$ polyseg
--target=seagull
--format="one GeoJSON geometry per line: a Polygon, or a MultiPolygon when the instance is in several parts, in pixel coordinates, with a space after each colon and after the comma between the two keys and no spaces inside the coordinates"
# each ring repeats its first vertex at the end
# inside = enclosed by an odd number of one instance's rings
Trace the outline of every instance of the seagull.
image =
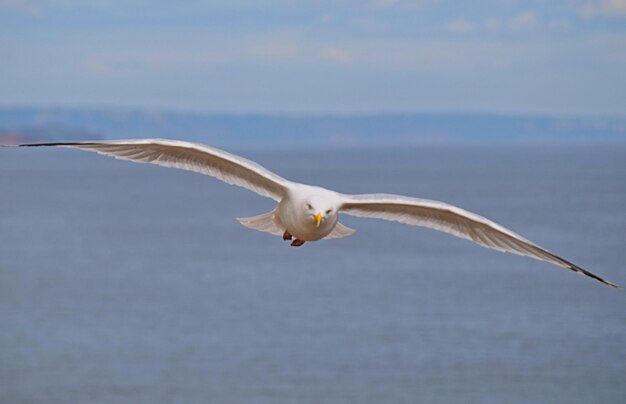
{"type": "Polygon", "coordinates": [[[307,242],[350,236],[355,231],[339,222],[339,214],[388,220],[437,230],[472,241],[479,245],[496,250],[525,256],[555,264],[591,278],[606,285],[620,287],[556,255],[502,226],[479,215],[446,203],[432,200],[382,193],[354,195],[344,194],[320,187],[290,181],[247,159],[210,146],[183,141],[160,139],[132,139],[126,140],[23,144],[18,147],[63,147],[90,151],[124,160],[157,165],[191,171],[214,177],[226,183],[246,188],[262,196],[274,199],[277,203],[276,209],[257,216],[237,219],[241,224],[251,229],[276,235],[292,242],[291,246],[298,247],[307,242]]]}

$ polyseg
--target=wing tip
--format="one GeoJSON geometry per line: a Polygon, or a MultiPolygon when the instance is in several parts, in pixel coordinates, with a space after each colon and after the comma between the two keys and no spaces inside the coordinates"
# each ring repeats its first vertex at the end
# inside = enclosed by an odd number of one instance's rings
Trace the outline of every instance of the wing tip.
{"type": "Polygon", "coordinates": [[[14,145],[14,147],[45,147],[72,146],[87,145],[96,144],[93,142],[49,142],[47,143],[31,143],[14,145]]]}
{"type": "Polygon", "coordinates": [[[94,144],[93,142],[51,142],[47,143],[36,143],[14,144],[0,144],[0,147],[10,147],[14,148],[19,147],[70,147],[74,146],[94,144]]]}
{"type": "Polygon", "coordinates": [[[605,285],[610,286],[619,290],[623,290],[624,288],[618,284],[614,283],[581,268],[573,264],[569,263],[568,268],[569,269],[578,273],[581,275],[589,277],[605,285]]]}
{"type": "Polygon", "coordinates": [[[603,283],[607,284],[607,285],[619,290],[623,291],[625,289],[621,285],[613,283],[614,282],[607,281],[605,279],[603,283]]]}

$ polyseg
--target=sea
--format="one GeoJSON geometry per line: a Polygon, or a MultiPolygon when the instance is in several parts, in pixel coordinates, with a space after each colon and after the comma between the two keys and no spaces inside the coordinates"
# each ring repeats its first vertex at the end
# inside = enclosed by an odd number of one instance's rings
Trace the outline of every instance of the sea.
{"type": "MultiPolygon", "coordinates": [[[[116,160],[76,150],[0,148],[0,403],[587,403],[626,403],[626,293],[554,265],[482,248],[468,241],[426,229],[377,220],[341,216],[341,222],[357,230],[352,236],[291,247],[282,238],[244,228],[234,218],[258,215],[274,208],[274,201],[199,174],[116,160]]],[[[271,149],[239,148],[231,151],[245,156],[289,179],[349,193],[387,192],[445,201],[492,219],[568,260],[621,285],[626,285],[626,145],[463,145],[325,149],[321,147],[271,149]]]]}

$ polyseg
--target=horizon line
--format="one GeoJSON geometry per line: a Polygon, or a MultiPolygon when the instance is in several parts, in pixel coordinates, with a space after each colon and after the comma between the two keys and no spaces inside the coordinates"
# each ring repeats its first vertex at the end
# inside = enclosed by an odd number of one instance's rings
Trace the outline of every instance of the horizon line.
{"type": "Polygon", "coordinates": [[[163,107],[111,105],[83,105],[79,106],[70,104],[9,104],[0,102],[0,110],[50,110],[84,112],[136,113],[220,116],[249,116],[303,118],[336,117],[362,117],[385,116],[410,116],[414,115],[484,117],[522,118],[575,119],[612,119],[619,120],[626,119],[626,114],[604,114],[573,112],[526,111],[514,111],[490,109],[430,109],[424,108],[376,110],[318,110],[300,111],[278,110],[244,110],[240,111],[230,110],[180,108],[174,107],[163,107]]]}

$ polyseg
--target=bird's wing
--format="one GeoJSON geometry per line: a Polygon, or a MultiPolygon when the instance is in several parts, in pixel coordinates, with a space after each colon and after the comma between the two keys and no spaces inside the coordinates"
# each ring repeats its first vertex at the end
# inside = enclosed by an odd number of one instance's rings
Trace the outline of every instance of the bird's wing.
{"type": "Polygon", "coordinates": [[[26,144],[20,145],[29,147],[52,146],[74,148],[91,151],[121,159],[142,163],[149,163],[191,171],[215,177],[227,183],[243,187],[262,195],[279,201],[286,195],[290,182],[254,162],[233,154],[205,145],[181,141],[158,139],[135,139],[127,140],[26,144]]]}
{"type": "Polygon", "coordinates": [[[451,205],[441,202],[395,195],[383,194],[367,194],[363,195],[343,195],[340,211],[350,215],[388,220],[417,226],[421,226],[444,232],[473,241],[479,245],[501,251],[526,256],[545,261],[567,268],[578,273],[583,274],[609,286],[618,287],[618,286],[563,259],[507,229],[481,216],[451,205]]]}

